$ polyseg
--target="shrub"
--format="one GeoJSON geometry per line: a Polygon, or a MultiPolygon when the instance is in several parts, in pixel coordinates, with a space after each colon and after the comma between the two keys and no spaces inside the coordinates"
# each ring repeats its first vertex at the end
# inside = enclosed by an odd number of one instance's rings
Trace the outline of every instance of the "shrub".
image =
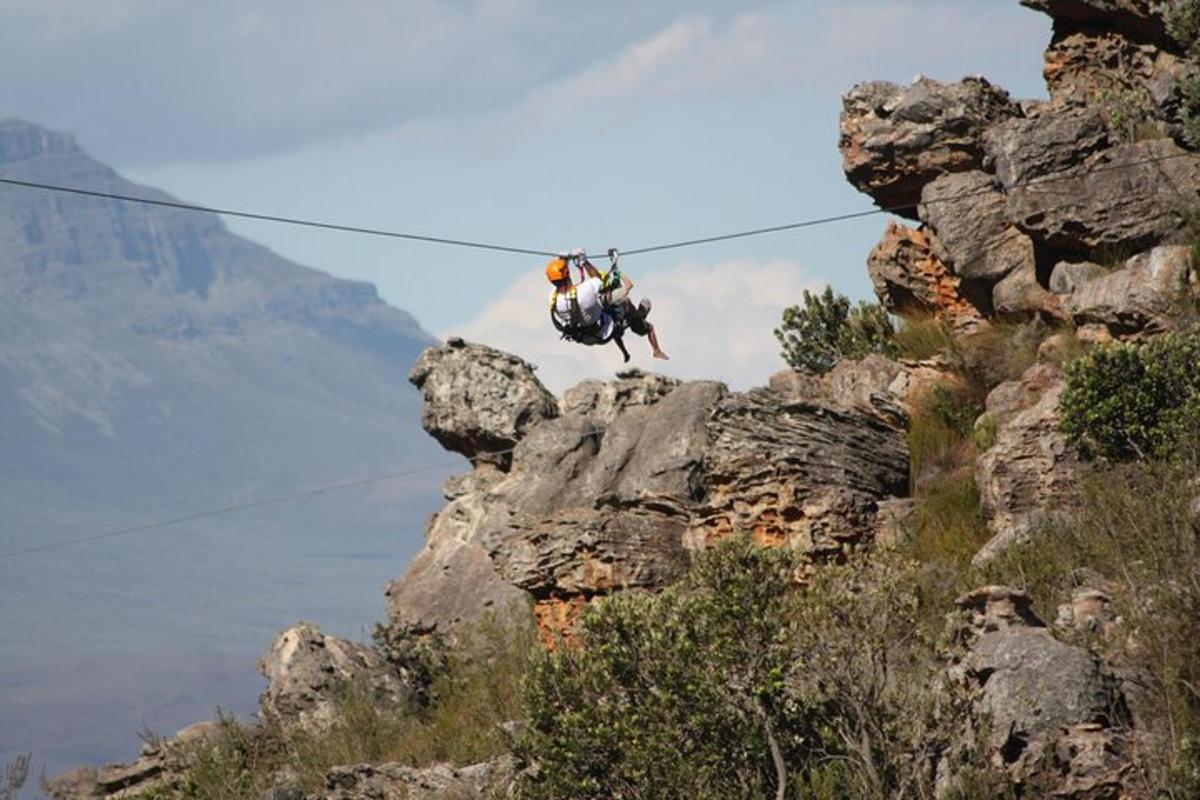
{"type": "Polygon", "coordinates": [[[785,551],[761,548],[735,537],[700,555],[691,573],[658,596],[623,594],[610,599],[581,617],[576,646],[538,656],[527,683],[528,727],[517,751],[534,768],[519,778],[521,798],[723,798],[728,797],[879,798],[932,797],[934,758],[948,746],[947,727],[935,701],[933,649],[918,623],[920,585],[916,565],[889,553],[850,556],[845,564],[822,565],[803,586],[796,580],[797,559],[785,551]]]}
{"type": "Polygon", "coordinates": [[[1182,100],[1179,116],[1183,127],[1183,137],[1186,143],[1193,148],[1200,148],[1200,70],[1195,66],[1200,54],[1200,2],[1196,0],[1169,0],[1165,5],[1165,17],[1169,34],[1185,49],[1193,64],[1191,72],[1183,77],[1180,85],[1182,100]]]}
{"type": "Polygon", "coordinates": [[[788,693],[786,680],[793,664],[794,606],[796,600],[795,561],[784,551],[762,549],[736,538],[703,555],[686,578],[657,597],[630,593],[615,596],[580,617],[576,646],[542,654],[535,661],[526,686],[528,728],[517,753],[538,766],[521,781],[523,798],[607,798],[612,797],[717,798],[733,796],[771,797],[787,781],[788,767],[802,760],[811,732],[805,712],[788,693]]]}
{"type": "Polygon", "coordinates": [[[789,366],[823,374],[844,358],[859,358],[873,352],[894,355],[896,351],[893,341],[894,327],[885,309],[880,305],[861,301],[854,308],[845,296],[835,295],[828,285],[821,295],[813,295],[805,289],[803,306],[790,306],[783,311],[781,326],[773,331],[783,347],[782,356],[789,366]]]}
{"type": "Polygon", "coordinates": [[[1127,461],[1164,453],[1179,444],[1182,432],[1193,431],[1200,405],[1200,328],[1193,328],[1187,332],[1160,336],[1143,345],[1121,344],[1094,349],[1087,355],[1068,365],[1066,370],[1067,382],[1059,406],[1062,429],[1070,443],[1076,446],[1085,457],[1127,461]]]}
{"type": "Polygon", "coordinates": [[[1165,18],[1168,32],[1193,58],[1200,54],[1200,2],[1196,0],[1167,0],[1164,4],[1165,18]]]}

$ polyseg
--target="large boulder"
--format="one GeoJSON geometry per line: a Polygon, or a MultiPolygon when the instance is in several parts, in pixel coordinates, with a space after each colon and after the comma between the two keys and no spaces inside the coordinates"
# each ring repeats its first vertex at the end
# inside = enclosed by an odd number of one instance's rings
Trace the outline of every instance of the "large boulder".
{"type": "Polygon", "coordinates": [[[979,170],[942,176],[924,187],[919,212],[922,219],[937,235],[931,239],[936,256],[962,281],[964,295],[987,300],[984,312],[1008,316],[1026,316],[1055,307],[1054,301],[1038,282],[1033,241],[1007,220],[1005,196],[995,187],[995,178],[979,170]]]}
{"type": "Polygon", "coordinates": [[[1078,166],[1113,144],[1104,119],[1094,105],[1077,106],[1059,106],[1043,104],[1027,117],[1007,120],[990,128],[984,136],[989,165],[1000,184],[1008,189],[1035,182],[1046,176],[1057,174],[1078,166]]]}
{"type": "Polygon", "coordinates": [[[1184,246],[1162,246],[1129,259],[1123,268],[1100,275],[1077,286],[1063,301],[1077,326],[1101,324],[1115,337],[1158,334],[1181,326],[1195,319],[1192,281],[1193,269],[1191,248],[1184,246]]]}
{"type": "Polygon", "coordinates": [[[507,458],[488,455],[513,447],[529,427],[541,420],[558,416],[556,399],[539,381],[530,365],[516,357],[488,347],[452,338],[445,345],[426,349],[417,360],[410,374],[410,381],[423,392],[425,401],[422,411],[422,423],[426,430],[445,447],[468,457],[507,463],[507,458]]]}
{"type": "Polygon", "coordinates": [[[986,291],[969,298],[963,294],[962,280],[953,274],[936,253],[935,237],[926,229],[913,229],[890,220],[882,238],[868,256],[867,267],[876,295],[889,312],[919,317],[931,316],[944,321],[956,330],[973,330],[981,324],[983,318],[979,308],[988,308],[990,299],[986,291]]]}
{"type": "Polygon", "coordinates": [[[320,730],[334,720],[336,704],[342,693],[350,687],[357,687],[365,692],[375,706],[383,708],[407,708],[415,703],[416,693],[405,675],[372,648],[325,634],[312,624],[300,623],[280,632],[259,662],[259,670],[268,679],[268,687],[260,697],[260,710],[264,719],[274,719],[291,726],[320,730]]]}
{"type": "Polygon", "coordinates": [[[966,616],[964,630],[965,652],[951,670],[952,677],[970,691],[974,724],[986,726],[987,736],[985,742],[994,763],[1005,768],[1020,783],[1033,782],[1050,790],[1052,797],[1089,798],[1117,798],[1128,771],[1125,738],[1130,722],[1121,683],[1090,650],[1057,640],[1032,611],[1027,593],[1004,586],[984,586],[955,600],[966,616]]]}
{"type": "Polygon", "coordinates": [[[938,177],[923,188],[919,210],[921,218],[935,232],[934,253],[957,275],[966,280],[994,284],[1014,270],[1034,271],[1033,246],[1031,240],[1009,223],[1005,215],[1005,197],[996,187],[994,177],[977,170],[938,177]]]}
{"type": "Polygon", "coordinates": [[[985,564],[1012,545],[1022,541],[1052,512],[1069,508],[1075,496],[1081,462],[1068,446],[1059,426],[1058,403],[1065,384],[1061,371],[1055,364],[1036,364],[1016,380],[1002,383],[989,393],[986,403],[986,413],[996,427],[995,442],[976,462],[976,481],[992,537],[975,556],[976,565],[985,564]]]}
{"type": "Polygon", "coordinates": [[[1007,214],[1019,227],[1054,250],[1065,252],[1089,252],[1100,248],[1147,249],[1182,231],[1200,207],[1200,160],[1167,138],[1115,146],[1082,164],[1031,185],[1007,187],[1007,214]]]}
{"type": "Polygon", "coordinates": [[[839,145],[847,178],[856,188],[872,196],[879,206],[914,219],[923,186],[943,174],[978,169],[983,162],[982,132],[997,121],[1021,115],[1020,107],[1006,93],[978,76],[948,85],[923,77],[907,87],[880,81],[859,84],[843,97],[839,145]]]}

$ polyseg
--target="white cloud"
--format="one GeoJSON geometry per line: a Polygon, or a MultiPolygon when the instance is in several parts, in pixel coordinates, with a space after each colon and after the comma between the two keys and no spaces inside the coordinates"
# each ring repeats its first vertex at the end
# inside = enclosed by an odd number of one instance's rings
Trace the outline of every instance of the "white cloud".
{"type": "MultiPolygon", "coordinates": [[[[625,341],[633,357],[629,365],[686,379],[717,379],[739,389],[763,384],[770,375],[784,367],[773,333],[784,307],[798,302],[804,289],[818,288],[799,264],[789,261],[760,262],[741,260],[709,265],[688,261],[640,275],[633,264],[634,298],[650,297],[653,303],[651,317],[670,362],[652,360],[647,342],[629,333],[625,341]]],[[[616,346],[588,347],[561,341],[549,322],[547,303],[549,288],[539,271],[523,275],[470,322],[443,332],[511,352],[537,365],[540,379],[557,394],[585,378],[609,378],[624,366],[616,346]]]]}

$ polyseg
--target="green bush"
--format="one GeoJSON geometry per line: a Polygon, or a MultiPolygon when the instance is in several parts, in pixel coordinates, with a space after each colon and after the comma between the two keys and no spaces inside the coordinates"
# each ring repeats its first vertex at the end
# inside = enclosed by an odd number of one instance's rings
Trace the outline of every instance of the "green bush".
{"type": "Polygon", "coordinates": [[[896,355],[896,347],[892,340],[895,332],[891,320],[883,306],[861,301],[853,307],[847,297],[833,294],[832,288],[827,286],[823,294],[815,295],[805,290],[802,306],[790,306],[783,311],[781,326],[773,331],[783,347],[782,356],[789,366],[818,373],[826,372],[843,358],[860,358],[872,352],[896,355]]]}
{"type": "Polygon", "coordinates": [[[1166,3],[1165,13],[1168,32],[1186,51],[1192,63],[1192,71],[1183,77],[1180,84],[1182,99],[1179,115],[1183,128],[1183,139],[1193,148],[1200,148],[1200,66],[1196,63],[1200,58],[1200,2],[1196,0],[1170,0],[1166,3]]]}
{"type": "Polygon", "coordinates": [[[1200,2],[1196,0],[1165,0],[1164,5],[1165,18],[1168,32],[1192,57],[1200,55],[1200,2]]]}
{"type": "Polygon", "coordinates": [[[1160,336],[1143,345],[1121,344],[1095,349],[1066,367],[1067,382],[1060,403],[1061,426],[1069,442],[1077,447],[1085,457],[1127,461],[1161,455],[1178,445],[1187,433],[1194,433],[1200,403],[1200,327],[1185,332],[1160,336]]]}
{"type": "Polygon", "coordinates": [[[764,549],[736,537],[699,556],[690,574],[657,596],[623,593],[590,610],[581,618],[576,645],[539,656],[527,680],[527,727],[517,754],[534,767],[520,778],[519,793],[526,800],[605,798],[917,798],[932,797],[933,759],[949,745],[934,693],[933,646],[920,632],[917,566],[884,551],[817,568],[805,586],[797,580],[798,559],[786,551],[764,549]]]}

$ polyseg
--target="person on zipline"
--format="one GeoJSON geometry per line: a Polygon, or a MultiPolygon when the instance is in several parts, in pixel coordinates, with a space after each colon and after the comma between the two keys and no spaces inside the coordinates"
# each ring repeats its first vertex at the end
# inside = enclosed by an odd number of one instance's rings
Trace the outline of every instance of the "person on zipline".
{"type": "Polygon", "coordinates": [[[654,327],[646,318],[650,310],[650,301],[644,299],[636,308],[627,297],[633,285],[628,276],[622,276],[616,266],[616,250],[609,251],[614,267],[606,274],[601,274],[591,263],[582,249],[559,255],[548,263],[545,273],[554,287],[549,299],[551,322],[565,339],[588,345],[600,345],[612,341],[616,343],[627,363],[631,358],[622,340],[626,328],[649,339],[654,357],[665,360],[669,357],[661,350],[654,327]],[[571,261],[576,261],[581,273],[581,283],[572,285],[569,267],[571,261]]]}

